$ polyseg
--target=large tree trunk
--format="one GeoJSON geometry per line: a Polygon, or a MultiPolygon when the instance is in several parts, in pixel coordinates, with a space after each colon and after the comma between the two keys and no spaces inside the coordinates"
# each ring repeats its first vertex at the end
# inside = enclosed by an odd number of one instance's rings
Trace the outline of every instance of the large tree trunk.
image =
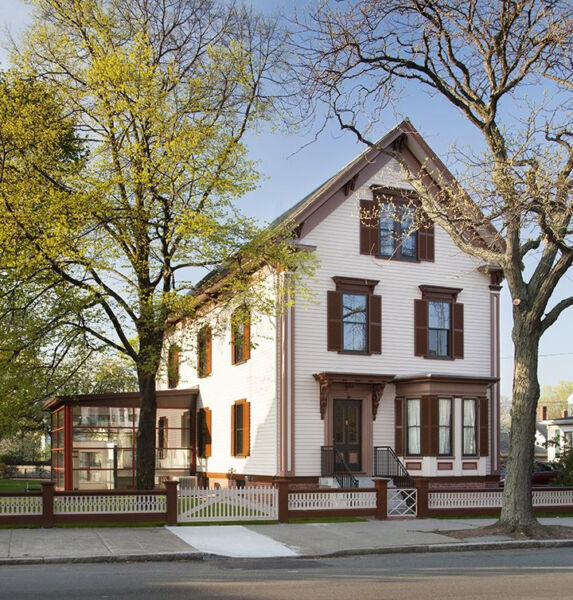
{"type": "Polygon", "coordinates": [[[138,370],[138,375],[140,395],[140,410],[139,423],[136,438],[136,489],[144,490],[153,489],[155,482],[156,411],[157,407],[156,400],[156,376],[147,372],[138,370]]]}
{"type": "Polygon", "coordinates": [[[514,324],[512,334],[514,345],[514,364],[509,455],[507,463],[507,472],[503,496],[503,502],[499,525],[509,532],[524,535],[531,535],[539,526],[533,512],[531,490],[531,476],[533,471],[537,405],[539,397],[539,385],[537,376],[540,329],[538,323],[532,323],[517,307],[514,311],[514,324]]]}

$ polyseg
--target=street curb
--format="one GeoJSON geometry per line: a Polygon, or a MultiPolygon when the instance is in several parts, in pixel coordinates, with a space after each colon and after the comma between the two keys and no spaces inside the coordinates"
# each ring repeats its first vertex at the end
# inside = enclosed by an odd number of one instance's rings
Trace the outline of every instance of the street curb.
{"type": "Polygon", "coordinates": [[[441,552],[457,552],[461,551],[465,552],[495,550],[528,549],[535,548],[539,549],[561,547],[573,547],[573,539],[549,539],[547,540],[512,540],[492,542],[475,542],[451,543],[400,546],[365,549],[350,549],[315,555],[301,555],[296,558],[322,558],[367,555],[424,553],[441,552]]]}
{"type": "Polygon", "coordinates": [[[558,548],[563,547],[573,547],[573,539],[551,539],[547,540],[514,540],[491,542],[475,542],[432,544],[360,549],[349,549],[319,554],[303,554],[293,557],[234,557],[210,553],[190,552],[173,552],[149,554],[100,555],[77,557],[36,557],[0,558],[0,566],[13,565],[113,563],[182,561],[227,560],[241,561],[264,560],[270,558],[280,558],[293,561],[304,559],[323,559],[367,555],[403,554],[445,552],[464,552],[498,550],[558,548]]]}
{"type": "Polygon", "coordinates": [[[93,556],[59,557],[34,557],[0,558],[0,566],[11,565],[61,564],[119,563],[132,562],[156,562],[179,561],[203,561],[210,554],[195,552],[165,552],[167,553],[143,554],[94,555],[93,556]]]}

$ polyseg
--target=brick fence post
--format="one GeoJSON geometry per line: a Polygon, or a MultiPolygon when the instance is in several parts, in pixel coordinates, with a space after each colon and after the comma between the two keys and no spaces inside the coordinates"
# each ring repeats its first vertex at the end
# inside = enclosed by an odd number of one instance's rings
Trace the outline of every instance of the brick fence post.
{"type": "Polygon", "coordinates": [[[428,496],[428,490],[429,484],[428,480],[420,479],[416,479],[417,501],[417,517],[423,519],[429,517],[428,496]]]}
{"type": "Polygon", "coordinates": [[[289,479],[279,479],[275,481],[275,486],[278,490],[278,517],[279,523],[288,523],[289,517],[288,503],[289,485],[289,479]]]}
{"type": "Polygon", "coordinates": [[[388,478],[373,478],[375,488],[376,492],[376,505],[375,518],[378,520],[382,520],[387,519],[388,491],[388,478]]]}
{"type": "Polygon", "coordinates": [[[52,528],[54,525],[54,495],[55,481],[42,481],[42,528],[52,528]]]}
{"type": "Polygon", "coordinates": [[[175,480],[169,480],[164,482],[166,493],[166,525],[171,526],[177,525],[178,521],[178,489],[179,481],[175,480]]]}

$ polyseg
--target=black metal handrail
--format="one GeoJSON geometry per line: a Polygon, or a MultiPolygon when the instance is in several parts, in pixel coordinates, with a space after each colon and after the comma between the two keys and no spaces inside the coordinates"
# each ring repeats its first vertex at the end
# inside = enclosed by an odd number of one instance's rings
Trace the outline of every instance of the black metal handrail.
{"type": "Polygon", "coordinates": [[[405,467],[391,447],[386,446],[384,447],[374,447],[374,475],[378,477],[388,477],[392,479],[395,485],[399,488],[415,487],[415,482],[405,467]]]}
{"type": "Polygon", "coordinates": [[[354,475],[343,455],[336,446],[323,446],[321,449],[321,473],[323,477],[334,477],[341,488],[359,488],[359,481],[354,475]]]}

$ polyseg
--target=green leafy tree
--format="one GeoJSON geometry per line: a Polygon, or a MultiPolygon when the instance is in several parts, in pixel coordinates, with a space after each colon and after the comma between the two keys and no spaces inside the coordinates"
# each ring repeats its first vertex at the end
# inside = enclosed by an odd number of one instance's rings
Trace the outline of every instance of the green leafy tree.
{"type": "Polygon", "coordinates": [[[193,316],[198,299],[187,293],[199,269],[216,269],[227,276],[205,292],[224,301],[248,302],[252,307],[270,311],[268,299],[258,294],[249,277],[264,263],[292,272],[294,276],[280,279],[294,284],[302,258],[288,245],[289,232],[264,232],[237,211],[235,201],[256,185],[257,175],[243,141],[245,134],[273,113],[269,82],[282,59],[273,24],[239,5],[203,0],[34,0],[36,17],[13,61],[33,92],[49,98],[19,98],[14,88],[5,90],[13,103],[23,103],[22,110],[12,110],[2,125],[5,137],[16,149],[6,160],[6,168],[15,175],[0,183],[5,248],[13,235],[11,264],[23,277],[22,264],[34,279],[45,272],[61,294],[69,294],[74,310],[61,323],[129,358],[135,366],[140,396],[140,416],[137,434],[136,486],[145,490],[154,486],[156,399],[156,381],[161,362],[163,341],[170,314],[193,316]],[[67,162],[60,159],[69,126],[71,133],[69,142],[78,154],[67,162]]]}
{"type": "Polygon", "coordinates": [[[383,110],[397,109],[402,91],[423,93],[446,102],[473,126],[483,145],[482,154],[461,148],[456,155],[460,185],[427,165],[404,164],[426,212],[464,252],[502,269],[513,304],[514,363],[509,457],[499,526],[512,533],[535,534],[540,530],[533,513],[530,482],[533,467],[536,409],[539,396],[538,353],[541,336],[573,302],[573,296],[552,302],[552,294],[573,263],[573,203],[572,199],[573,135],[571,114],[573,82],[571,51],[573,44],[573,6],[566,0],[532,0],[492,2],[477,0],[370,0],[331,2],[327,0],[310,9],[291,38],[299,57],[296,74],[302,85],[298,98],[304,114],[313,114],[317,105],[326,105],[327,115],[371,147],[376,145],[369,133],[383,110]],[[552,96],[539,99],[533,91],[550,88],[552,96]]]}

